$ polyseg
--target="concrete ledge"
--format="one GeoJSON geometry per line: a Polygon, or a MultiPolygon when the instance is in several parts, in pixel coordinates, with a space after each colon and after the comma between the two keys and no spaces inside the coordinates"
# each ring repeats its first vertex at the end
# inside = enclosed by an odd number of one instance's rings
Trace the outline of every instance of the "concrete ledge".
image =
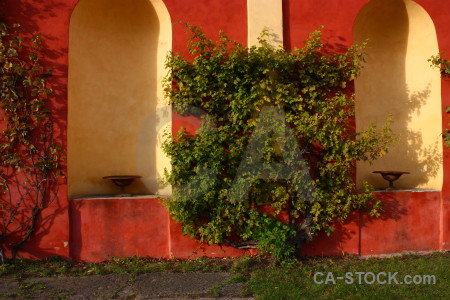
{"type": "MultiPolygon", "coordinates": [[[[110,257],[124,257],[133,255],[168,258],[172,257],[183,258],[192,258],[200,256],[223,257],[233,257],[255,253],[255,250],[245,250],[222,246],[202,244],[182,234],[180,225],[171,218],[156,196],[145,197],[73,199],[70,206],[70,256],[77,261],[102,261],[110,257]]],[[[381,217],[375,220],[363,212],[354,212],[345,223],[335,225],[335,230],[329,237],[322,233],[313,241],[302,248],[300,254],[305,255],[335,255],[352,254],[362,256],[382,255],[407,251],[434,251],[443,250],[442,231],[448,232],[448,227],[444,231],[442,218],[449,218],[449,209],[442,213],[441,192],[433,190],[403,190],[375,192],[377,198],[381,199],[385,210],[381,217]]]]}

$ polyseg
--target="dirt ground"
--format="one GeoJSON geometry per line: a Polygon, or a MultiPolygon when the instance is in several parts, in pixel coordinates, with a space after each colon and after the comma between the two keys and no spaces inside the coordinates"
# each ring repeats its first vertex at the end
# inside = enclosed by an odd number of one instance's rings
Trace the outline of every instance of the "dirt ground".
{"type": "Polygon", "coordinates": [[[95,275],[79,277],[35,278],[18,279],[11,277],[3,277],[0,282],[0,299],[108,299],[184,299],[188,298],[203,299],[253,299],[245,295],[243,285],[232,281],[233,273],[147,273],[138,275],[132,274],[121,274],[95,275]]]}

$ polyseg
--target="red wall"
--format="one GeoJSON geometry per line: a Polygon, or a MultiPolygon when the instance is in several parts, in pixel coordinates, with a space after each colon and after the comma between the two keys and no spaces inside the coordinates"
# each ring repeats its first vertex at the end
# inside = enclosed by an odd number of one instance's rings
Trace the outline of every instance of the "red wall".
{"type": "Polygon", "coordinates": [[[112,256],[117,257],[124,257],[133,255],[168,258],[173,257],[191,258],[201,256],[239,256],[249,252],[240,251],[235,248],[204,245],[182,234],[180,225],[172,220],[163,206],[155,198],[129,199],[114,198],[112,199],[76,199],[71,201],[71,257],[77,261],[102,261],[112,256]]]}
{"type": "MultiPolygon", "coordinates": [[[[50,0],[46,1],[4,0],[0,2],[0,10],[8,23],[20,23],[25,32],[38,32],[42,34],[45,45],[43,65],[53,69],[53,76],[47,79],[55,94],[55,100],[49,104],[54,116],[55,124],[54,132],[56,140],[66,149],[67,104],[68,46],[69,20],[73,5],[68,1],[50,0]]],[[[45,211],[40,219],[38,229],[19,254],[28,257],[43,257],[53,255],[69,256],[69,221],[66,179],[61,178],[56,201],[45,211]]]]}
{"type": "MultiPolygon", "coordinates": [[[[63,178],[59,191],[57,203],[45,213],[44,221],[22,253],[27,256],[40,257],[51,255],[69,256],[68,237],[73,258],[93,260],[110,255],[133,255],[137,245],[145,249],[156,256],[190,256],[191,248],[199,245],[180,236],[178,225],[169,220],[165,212],[154,212],[162,209],[158,204],[145,200],[134,200],[139,206],[130,207],[130,203],[121,199],[103,200],[77,200],[71,203],[70,224],[66,182],[63,178]],[[129,245],[114,248],[116,240],[129,241],[129,245]],[[153,243],[145,240],[148,231],[152,232],[153,243]],[[127,222],[140,219],[145,223],[139,225],[127,222]],[[115,219],[125,227],[118,227],[109,219],[115,219]],[[170,244],[165,243],[161,234],[169,236],[170,244]],[[132,220],[124,219],[123,211],[127,211],[132,220]],[[158,219],[158,226],[149,221],[151,217],[158,219]],[[107,229],[112,226],[118,230],[112,233],[107,229]],[[155,249],[160,249],[164,254],[156,255],[155,249]],[[103,246],[95,246],[94,239],[103,246]],[[100,212],[108,218],[100,218],[100,212]]],[[[450,185],[444,185],[441,196],[436,193],[395,193],[394,199],[409,213],[400,218],[371,221],[356,214],[349,224],[340,226],[330,240],[320,239],[304,249],[305,253],[334,254],[342,250],[352,253],[368,254],[406,250],[417,250],[450,249],[450,185]],[[378,232],[386,232],[385,226],[389,226],[400,235],[383,234],[382,239],[374,245],[369,242],[381,237],[378,232]],[[405,244],[399,243],[396,239],[403,234],[409,242],[405,244]],[[425,212],[433,213],[432,223],[427,218],[425,212]],[[435,213],[441,214],[437,220],[435,213]],[[355,233],[360,236],[355,240],[355,233]]],[[[53,69],[53,76],[48,80],[55,92],[55,98],[50,107],[56,117],[56,132],[58,140],[66,150],[67,120],[68,49],[70,16],[78,0],[2,0],[0,8],[10,23],[21,23],[25,31],[41,31],[45,44],[45,65],[53,69]]],[[[284,24],[285,29],[284,40],[288,48],[301,47],[306,36],[321,25],[325,25],[324,39],[337,51],[351,45],[353,23],[359,11],[370,0],[283,0],[284,24]]],[[[169,12],[172,22],[186,21],[203,27],[209,36],[215,38],[218,31],[223,30],[232,38],[245,44],[247,37],[247,23],[246,0],[211,1],[207,0],[163,0],[169,12]]],[[[436,27],[441,52],[450,53],[450,28],[449,24],[450,6],[446,1],[426,0],[416,0],[430,15],[436,27]]],[[[186,36],[182,25],[173,23],[173,51],[186,53],[186,36]]],[[[450,105],[450,80],[444,80],[442,87],[442,107],[450,105]]],[[[448,182],[450,174],[450,149],[444,149],[444,182],[448,182]]],[[[218,253],[219,247],[206,249],[208,254],[218,253]]],[[[237,255],[241,253],[229,249],[228,255],[237,255]]],[[[443,128],[450,119],[444,114],[443,128]]]]}
{"type": "MultiPolygon", "coordinates": [[[[180,225],[171,219],[167,212],[156,198],[137,199],[116,199],[76,199],[71,201],[71,257],[78,261],[102,261],[112,256],[121,257],[135,255],[155,257],[164,257],[191,258],[200,256],[221,257],[226,256],[233,257],[254,253],[249,250],[240,250],[229,247],[209,246],[182,235],[180,225]]],[[[440,250],[439,242],[440,192],[436,191],[420,192],[401,191],[397,192],[377,192],[376,197],[382,200],[385,212],[380,219],[374,219],[361,212],[354,213],[345,224],[337,224],[335,230],[330,237],[323,234],[309,244],[305,244],[300,253],[304,255],[341,255],[345,253],[364,256],[411,251],[427,251],[440,250]]]]}
{"type": "MultiPolygon", "coordinates": [[[[303,42],[310,32],[316,29],[321,25],[325,26],[323,36],[329,47],[334,50],[338,51],[347,47],[353,42],[353,25],[359,11],[371,0],[283,0],[284,28],[284,39],[286,47],[292,49],[296,47],[302,47],[303,42]]],[[[447,1],[425,0],[414,0],[427,11],[435,25],[440,53],[450,55],[450,22],[448,17],[450,14],[450,6],[447,1]]],[[[444,176],[441,201],[440,206],[442,213],[439,223],[441,228],[440,233],[440,245],[445,249],[450,249],[450,184],[446,184],[450,179],[450,149],[445,147],[443,150],[444,155],[443,166],[444,172],[444,176]]],[[[443,129],[449,127],[450,115],[444,113],[445,106],[450,106],[450,79],[442,79],[442,93],[443,129]]]]}

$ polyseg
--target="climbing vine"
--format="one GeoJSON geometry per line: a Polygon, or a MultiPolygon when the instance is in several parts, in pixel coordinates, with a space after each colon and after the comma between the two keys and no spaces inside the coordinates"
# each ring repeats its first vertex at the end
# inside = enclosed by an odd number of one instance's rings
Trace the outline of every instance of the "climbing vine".
{"type": "MultiPolygon", "coordinates": [[[[448,59],[442,58],[442,56],[438,54],[438,55],[431,56],[431,58],[427,61],[431,62],[431,66],[438,68],[439,68],[441,75],[442,78],[450,77],[450,62],[448,59]]],[[[444,143],[446,146],[450,148],[450,129],[446,128],[443,133],[443,137],[444,143]]],[[[447,112],[445,113],[450,113],[450,106],[446,106],[445,110],[447,112]]]]}
{"type": "Polygon", "coordinates": [[[37,33],[31,37],[22,31],[19,25],[9,27],[4,23],[0,23],[0,133],[0,265],[16,258],[17,253],[31,237],[37,226],[42,220],[42,213],[54,200],[56,196],[61,157],[61,147],[54,142],[53,136],[54,131],[51,113],[47,107],[47,103],[52,96],[52,90],[47,87],[47,78],[51,75],[50,71],[43,67],[40,60],[42,48],[42,39],[37,33]]]}
{"type": "Polygon", "coordinates": [[[351,46],[345,54],[332,53],[324,50],[320,31],[312,32],[303,48],[292,51],[272,47],[262,34],[259,46],[245,47],[221,34],[218,41],[209,40],[197,26],[186,25],[191,35],[188,44],[190,58],[174,53],[168,55],[166,65],[170,71],[164,82],[166,95],[178,114],[192,115],[204,120],[195,135],[182,128],[174,135],[168,134],[163,149],[171,159],[172,169],[166,172],[165,179],[174,186],[173,197],[163,202],[173,217],[182,224],[183,233],[211,244],[226,244],[238,247],[246,247],[256,244],[262,252],[270,253],[277,259],[289,259],[301,245],[315,237],[320,230],[331,233],[335,222],[345,220],[353,210],[366,209],[374,216],[379,216],[381,209],[380,202],[376,200],[367,182],[363,192],[357,191],[353,176],[356,161],[372,161],[382,156],[394,140],[388,123],[381,129],[372,126],[357,134],[354,129],[354,98],[346,89],[358,74],[363,60],[363,46],[351,46]]]}

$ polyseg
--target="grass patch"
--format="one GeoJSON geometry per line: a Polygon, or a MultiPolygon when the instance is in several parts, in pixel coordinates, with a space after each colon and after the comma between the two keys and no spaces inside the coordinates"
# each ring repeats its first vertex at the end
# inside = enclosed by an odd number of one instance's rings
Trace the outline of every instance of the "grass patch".
{"type": "MultiPolygon", "coordinates": [[[[306,259],[291,267],[275,267],[271,266],[252,272],[250,280],[246,283],[248,288],[257,299],[383,299],[450,299],[449,287],[450,281],[449,275],[450,265],[450,253],[437,253],[432,255],[420,256],[412,255],[380,259],[376,258],[360,259],[352,257],[340,258],[316,258],[306,259]],[[376,275],[381,272],[392,273],[399,272],[395,277],[399,283],[403,281],[405,275],[434,275],[436,279],[436,284],[394,284],[394,279],[388,285],[388,276],[380,275],[380,281],[386,281],[385,285],[375,282],[371,284],[367,283],[364,279],[365,274],[370,272],[376,275]],[[316,281],[321,281],[322,285],[315,283],[314,276],[318,272],[322,272],[323,276],[316,276],[316,281]],[[361,277],[361,284],[359,284],[359,275],[355,272],[366,272],[361,277]],[[352,274],[353,282],[346,278],[346,274],[352,274]],[[332,272],[332,277],[326,282],[328,272],[332,272]]],[[[366,281],[371,282],[374,278],[370,273],[366,281]]]]}
{"type": "MultiPolygon", "coordinates": [[[[450,252],[443,252],[426,255],[409,255],[386,258],[377,258],[361,259],[351,256],[335,258],[325,257],[309,257],[292,264],[281,266],[275,266],[262,256],[234,258],[208,258],[202,257],[190,260],[171,259],[167,260],[136,257],[120,258],[113,258],[101,263],[72,263],[59,258],[51,258],[38,261],[19,259],[9,265],[0,265],[0,280],[18,278],[21,283],[18,294],[23,295],[46,288],[33,279],[38,277],[83,276],[95,274],[131,273],[130,283],[141,273],[158,272],[230,272],[235,273],[226,282],[216,286],[210,291],[212,295],[220,295],[222,289],[226,284],[239,283],[243,284],[243,296],[253,296],[257,299],[375,299],[383,298],[390,299],[450,299],[449,289],[450,283],[450,252]],[[436,279],[436,284],[395,284],[394,279],[388,285],[389,273],[399,272],[395,277],[399,283],[404,280],[404,275],[433,275],[436,279]],[[360,285],[358,271],[371,276],[366,277],[369,282],[374,278],[369,273],[376,275],[385,272],[379,279],[385,280],[386,284],[366,283],[362,274],[360,285]],[[323,273],[315,278],[323,284],[315,283],[314,276],[318,272],[323,273]],[[346,274],[350,274],[353,281],[351,285],[346,274]],[[333,277],[326,277],[330,272],[333,277]]],[[[55,298],[63,298],[67,296],[56,293],[55,298]]],[[[12,297],[14,294],[4,294],[0,297],[12,297]]]]}
{"type": "Polygon", "coordinates": [[[37,291],[46,289],[46,286],[41,283],[34,281],[29,281],[31,282],[23,283],[23,284],[19,286],[19,290],[18,295],[24,297],[30,297],[33,291],[37,291]]]}
{"type": "Polygon", "coordinates": [[[201,257],[189,260],[175,259],[156,259],[133,256],[125,258],[111,258],[106,261],[99,263],[80,263],[70,262],[58,257],[54,257],[41,260],[18,259],[10,264],[0,265],[0,276],[18,278],[41,277],[80,276],[110,274],[118,273],[137,274],[155,272],[220,272],[229,271],[236,259],[226,258],[209,258],[201,257]]]}
{"type": "Polygon", "coordinates": [[[0,293],[0,297],[3,298],[15,298],[16,296],[16,294],[14,293],[6,293],[4,294],[0,293]]]}

